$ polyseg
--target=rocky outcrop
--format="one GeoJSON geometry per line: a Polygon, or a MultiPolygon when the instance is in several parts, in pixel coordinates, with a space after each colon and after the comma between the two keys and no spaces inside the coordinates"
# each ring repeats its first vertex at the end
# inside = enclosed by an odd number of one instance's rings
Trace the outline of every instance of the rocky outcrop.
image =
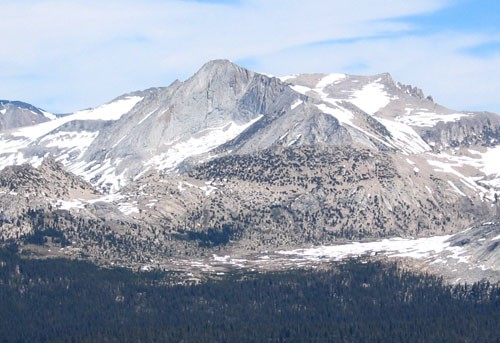
{"type": "Polygon", "coordinates": [[[440,122],[435,126],[425,130],[422,134],[422,138],[427,142],[433,145],[435,149],[439,150],[449,147],[470,147],[475,145],[487,147],[492,147],[500,144],[500,116],[490,113],[477,113],[477,114],[465,116],[456,121],[450,122],[440,122]]]}
{"type": "MultiPolygon", "coordinates": [[[[402,84],[398,82],[397,84],[396,82],[397,87],[401,89],[403,92],[412,96],[420,99],[424,99],[425,97],[424,93],[423,92],[420,88],[409,85],[402,84]]],[[[430,100],[432,99],[427,98],[430,100]]]]}

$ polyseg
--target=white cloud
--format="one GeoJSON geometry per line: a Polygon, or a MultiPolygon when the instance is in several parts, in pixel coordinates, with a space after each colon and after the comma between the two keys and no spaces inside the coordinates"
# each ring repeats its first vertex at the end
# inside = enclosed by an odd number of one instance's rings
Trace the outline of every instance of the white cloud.
{"type": "MultiPolygon", "coordinates": [[[[498,59],[483,61],[459,53],[460,48],[468,44],[461,35],[446,35],[421,37],[402,35],[413,28],[398,18],[439,10],[450,2],[443,0],[404,1],[394,0],[361,0],[354,2],[340,1],[254,0],[242,1],[235,5],[215,4],[187,1],[129,0],[93,1],[32,0],[28,1],[4,1],[0,4],[2,41],[0,49],[0,97],[22,99],[54,111],[67,111],[100,104],[122,93],[154,86],[166,85],[175,79],[188,77],[205,62],[214,58],[228,58],[236,61],[251,59],[259,70],[278,75],[292,71],[340,71],[349,70],[369,73],[387,70],[403,81],[420,85],[447,105],[468,107],[464,93],[478,91],[477,101],[487,105],[492,102],[488,88],[496,89],[493,78],[481,79],[498,67],[498,59]],[[313,44],[332,40],[348,40],[344,45],[313,44]],[[386,36],[388,38],[360,40],[348,43],[353,38],[386,36]],[[473,90],[465,79],[480,83],[473,90]],[[461,78],[463,86],[455,82],[461,78]],[[443,76],[452,86],[442,81],[443,76]]],[[[469,40],[476,42],[483,38],[470,36],[469,40]]]]}

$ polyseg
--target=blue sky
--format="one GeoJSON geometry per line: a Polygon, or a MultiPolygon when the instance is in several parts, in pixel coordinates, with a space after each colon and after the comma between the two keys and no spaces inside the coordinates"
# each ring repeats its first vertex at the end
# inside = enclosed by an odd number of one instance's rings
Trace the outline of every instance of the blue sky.
{"type": "Polygon", "coordinates": [[[330,0],[218,0],[106,0],[3,0],[0,4],[2,37],[0,51],[0,98],[26,101],[49,111],[63,113],[100,105],[124,93],[155,86],[166,86],[176,79],[187,79],[206,61],[217,58],[227,58],[253,70],[275,75],[284,75],[303,72],[342,72],[354,74],[371,74],[390,72],[397,81],[418,86],[442,105],[459,110],[487,110],[500,113],[500,2],[491,0],[358,0],[354,2],[330,0]]]}

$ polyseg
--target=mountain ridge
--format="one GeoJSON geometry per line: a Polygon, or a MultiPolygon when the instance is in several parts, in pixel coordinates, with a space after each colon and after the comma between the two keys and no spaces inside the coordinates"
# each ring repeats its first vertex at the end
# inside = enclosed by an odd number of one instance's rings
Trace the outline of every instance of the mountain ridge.
{"type": "Polygon", "coordinates": [[[175,81],[168,86],[127,93],[97,108],[81,111],[32,126],[0,131],[0,185],[2,212],[1,241],[12,239],[43,256],[56,254],[139,268],[151,264],[160,269],[172,265],[169,259],[184,256],[199,257],[226,252],[241,254],[247,252],[400,237],[454,234],[496,213],[500,191],[500,169],[494,162],[500,155],[500,117],[486,112],[458,112],[439,105],[417,88],[396,83],[388,73],[371,76],[336,74],[303,74],[277,78],[253,72],[225,60],[209,61],[187,81],[175,81]],[[69,246],[30,243],[32,235],[51,238],[56,231],[69,246]],[[28,185],[21,193],[11,188],[14,183],[28,185]]]}

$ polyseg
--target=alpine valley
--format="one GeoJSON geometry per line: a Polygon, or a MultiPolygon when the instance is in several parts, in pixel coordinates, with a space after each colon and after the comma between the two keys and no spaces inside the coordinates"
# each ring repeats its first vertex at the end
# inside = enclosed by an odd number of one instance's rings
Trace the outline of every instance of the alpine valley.
{"type": "Polygon", "coordinates": [[[105,267],[117,266],[141,270],[175,271],[193,280],[234,270],[274,270],[318,265],[351,257],[361,257],[380,260],[395,259],[416,270],[440,274],[450,283],[481,280],[500,281],[500,116],[486,112],[461,112],[442,107],[416,87],[400,84],[388,74],[361,76],[338,74],[303,74],[276,78],[248,70],[225,60],[208,61],[192,78],[163,87],[129,93],[99,107],[64,115],[52,114],[25,103],[0,100],[0,240],[5,247],[15,245],[22,257],[37,258],[61,257],[90,261],[105,267]]]}

